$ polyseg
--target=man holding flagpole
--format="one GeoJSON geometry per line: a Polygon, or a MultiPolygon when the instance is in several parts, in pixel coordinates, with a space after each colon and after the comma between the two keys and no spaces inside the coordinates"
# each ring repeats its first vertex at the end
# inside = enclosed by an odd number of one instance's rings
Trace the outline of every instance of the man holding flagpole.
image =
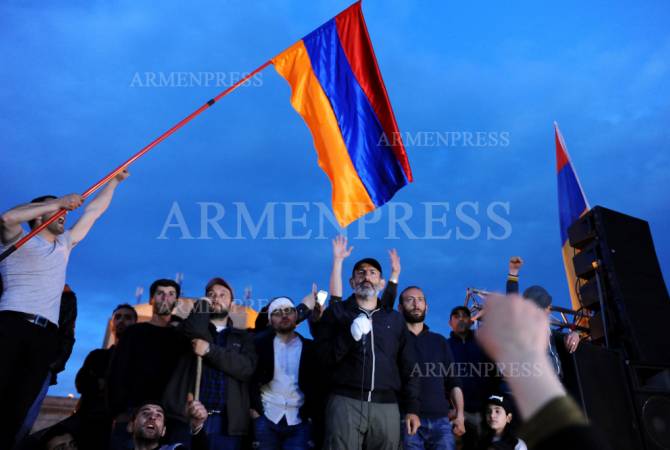
{"type": "MultiPolygon", "coordinates": [[[[0,449],[10,449],[27,412],[45,380],[56,351],[59,313],[61,296],[65,283],[67,265],[71,249],[84,239],[97,219],[108,209],[117,185],[130,175],[125,169],[111,180],[105,187],[86,207],[83,214],[71,229],[65,230],[65,215],[50,224],[14,253],[0,262],[0,273],[3,289],[0,299],[0,359],[3,367],[0,371],[0,396],[6,406],[0,414],[0,449]]],[[[40,197],[27,204],[17,206],[0,215],[0,251],[4,251],[23,237],[25,233],[22,223],[27,222],[31,230],[39,226],[61,210],[71,211],[82,205],[82,197],[76,194],[70,194],[62,197],[47,196],[40,197]]]]}

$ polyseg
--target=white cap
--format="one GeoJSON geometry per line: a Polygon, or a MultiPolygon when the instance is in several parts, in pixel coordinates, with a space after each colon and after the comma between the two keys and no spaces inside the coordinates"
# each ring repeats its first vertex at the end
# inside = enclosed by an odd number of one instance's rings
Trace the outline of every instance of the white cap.
{"type": "Polygon", "coordinates": [[[294,308],[295,306],[291,299],[287,297],[278,297],[273,299],[268,308],[268,315],[272,315],[273,312],[278,309],[290,308],[294,308]]]}

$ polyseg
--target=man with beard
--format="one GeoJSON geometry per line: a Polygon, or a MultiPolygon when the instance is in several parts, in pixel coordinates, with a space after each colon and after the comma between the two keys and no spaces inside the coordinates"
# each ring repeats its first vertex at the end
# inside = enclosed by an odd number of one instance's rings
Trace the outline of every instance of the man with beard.
{"type": "MultiPolygon", "coordinates": [[[[321,420],[319,412],[321,403],[318,393],[318,383],[322,382],[316,366],[316,358],[313,341],[305,338],[295,331],[297,323],[297,312],[294,303],[287,297],[279,297],[272,300],[268,308],[271,328],[256,336],[255,343],[259,361],[252,381],[251,392],[252,407],[251,412],[254,430],[254,448],[262,450],[276,450],[285,449],[306,450],[314,447],[314,441],[321,435],[319,431],[321,420]]],[[[315,297],[316,289],[307,296],[315,297]]]]}
{"type": "MultiPolygon", "coordinates": [[[[96,349],[88,354],[75,379],[76,390],[81,394],[78,409],[74,417],[79,421],[79,438],[82,448],[106,449],[109,443],[108,437],[111,430],[112,420],[108,411],[105,398],[106,378],[112,356],[116,348],[116,344],[107,349],[96,349]]],[[[115,344],[119,342],[128,328],[136,323],[138,319],[137,313],[133,306],[126,304],[120,304],[113,310],[111,322],[111,333],[114,338],[115,344]]]]}
{"type": "Polygon", "coordinates": [[[418,286],[410,286],[401,292],[398,308],[405,318],[409,331],[415,336],[418,364],[417,368],[421,378],[420,411],[421,426],[415,435],[403,434],[403,446],[405,450],[430,448],[440,450],[455,450],[454,434],[458,436],[465,434],[463,406],[463,395],[458,378],[454,376],[455,370],[453,357],[448,343],[445,337],[429,330],[428,326],[424,323],[428,306],[423,292],[418,286]],[[454,417],[451,422],[449,416],[454,417]]]}
{"type": "MultiPolygon", "coordinates": [[[[111,202],[115,188],[129,175],[126,170],[110,181],[86,207],[83,214],[71,229],[65,231],[65,215],[49,225],[12,254],[0,262],[0,284],[3,288],[0,299],[0,359],[2,366],[0,373],[0,397],[10,408],[2,408],[0,415],[0,448],[11,448],[16,435],[30,407],[39,393],[47,377],[52,363],[56,358],[59,344],[58,329],[61,296],[65,283],[67,265],[72,248],[84,239],[96,221],[107,209],[111,202]]],[[[31,203],[18,206],[0,214],[0,253],[17,243],[26,233],[22,224],[26,221],[31,229],[39,226],[63,208],[70,211],[79,207],[83,201],[80,195],[72,194],[63,197],[45,196],[34,199],[31,203]]]]}
{"type": "Polygon", "coordinates": [[[172,311],[180,294],[180,287],[174,280],[161,279],[153,282],[150,288],[150,302],[152,306],[152,316],[150,321],[134,325],[128,328],[119,342],[113,354],[107,381],[107,400],[110,412],[114,419],[111,446],[114,450],[131,448],[130,436],[125,432],[132,411],[146,401],[160,402],[167,384],[174,371],[181,356],[190,350],[190,342],[173,327],[169,326],[172,311]]]}
{"type": "Polygon", "coordinates": [[[186,320],[181,323],[178,330],[191,340],[192,350],[182,355],[178,364],[165,391],[163,399],[168,417],[175,420],[175,424],[170,432],[172,439],[182,438],[188,418],[184,415],[186,394],[193,391],[196,383],[197,357],[202,358],[202,374],[199,394],[199,398],[210,413],[204,425],[211,450],[240,449],[242,437],[248,433],[249,381],[256,366],[257,359],[251,335],[245,330],[233,328],[233,321],[228,315],[233,299],[233,290],[223,278],[212,278],[205,287],[206,296],[197,302],[186,320]]]}
{"type": "MultiPolygon", "coordinates": [[[[131,436],[134,450],[174,450],[187,448],[183,441],[161,446],[160,441],[165,435],[168,428],[166,424],[165,410],[159,403],[148,402],[143,404],[134,410],[126,429],[131,436]]],[[[186,400],[186,414],[189,419],[192,436],[188,438],[188,443],[193,450],[208,450],[206,433],[203,429],[203,424],[207,418],[208,412],[201,402],[193,400],[193,395],[189,394],[186,400]]]]}
{"type": "Polygon", "coordinates": [[[409,435],[415,434],[420,425],[419,414],[419,400],[420,380],[411,375],[416,362],[415,350],[411,336],[400,313],[381,304],[377,295],[385,286],[380,263],[376,259],[368,258],[356,262],[349,283],[355,292],[347,300],[331,304],[325,311],[321,320],[315,324],[320,328],[317,337],[317,353],[321,361],[330,374],[331,395],[326,406],[326,424],[324,449],[359,449],[364,448],[387,449],[397,449],[400,444],[401,435],[400,428],[401,421],[399,405],[406,414],[402,422],[409,435]]]}

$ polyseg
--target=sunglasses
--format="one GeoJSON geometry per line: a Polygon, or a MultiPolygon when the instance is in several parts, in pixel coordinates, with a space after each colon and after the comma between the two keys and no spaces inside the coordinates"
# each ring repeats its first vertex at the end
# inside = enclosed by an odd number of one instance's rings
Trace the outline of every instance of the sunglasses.
{"type": "Polygon", "coordinates": [[[277,309],[272,312],[270,316],[277,317],[284,315],[290,315],[296,312],[296,308],[292,307],[287,307],[285,308],[277,309]]]}

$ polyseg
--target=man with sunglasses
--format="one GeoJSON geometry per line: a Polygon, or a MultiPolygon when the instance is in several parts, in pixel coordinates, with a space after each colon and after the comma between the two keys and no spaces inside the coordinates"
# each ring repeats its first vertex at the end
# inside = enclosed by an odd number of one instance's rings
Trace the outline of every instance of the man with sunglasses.
{"type": "MultiPolygon", "coordinates": [[[[289,297],[277,297],[270,302],[268,309],[270,327],[256,336],[255,341],[256,351],[258,355],[258,364],[251,383],[251,413],[254,430],[254,448],[262,450],[270,450],[286,448],[297,449],[309,449],[314,447],[314,441],[319,435],[319,422],[318,411],[320,406],[318,384],[322,379],[317,375],[316,358],[313,341],[305,338],[295,331],[298,315],[295,305],[289,297]]],[[[315,289],[308,296],[315,297],[315,289]]]]}

